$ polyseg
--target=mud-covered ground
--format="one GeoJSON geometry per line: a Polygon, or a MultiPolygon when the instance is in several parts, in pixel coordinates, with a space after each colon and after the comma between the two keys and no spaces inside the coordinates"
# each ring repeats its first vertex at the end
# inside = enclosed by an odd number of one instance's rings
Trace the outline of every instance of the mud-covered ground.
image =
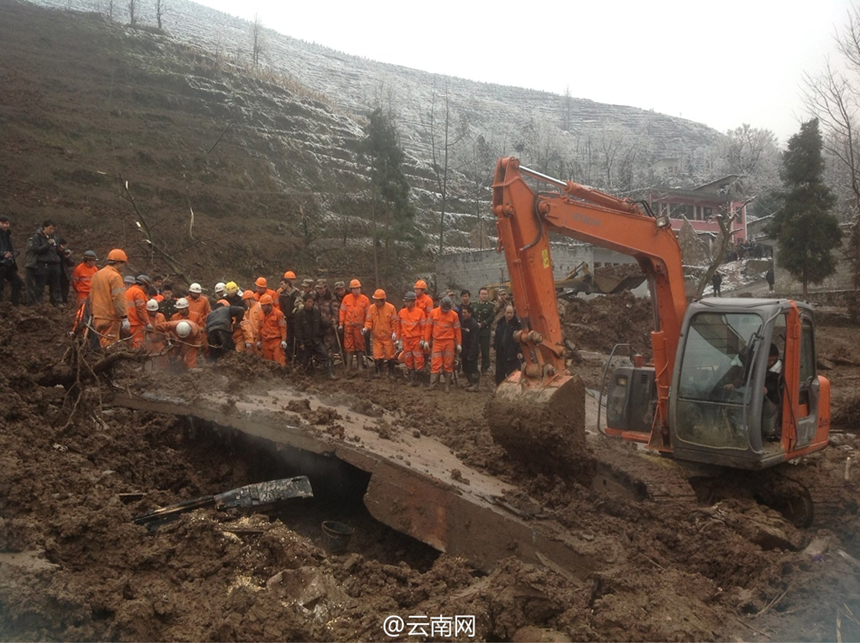
{"type": "MultiPolygon", "coordinates": [[[[387,640],[381,627],[387,615],[474,615],[478,640],[837,640],[860,640],[860,573],[857,506],[859,470],[844,472],[855,447],[858,328],[820,327],[817,344],[834,386],[834,437],[830,448],[791,467],[791,475],[825,499],[811,529],[797,529],[740,489],[723,499],[640,499],[598,493],[567,476],[536,475],[520,469],[492,442],[481,411],[493,392],[488,382],[478,395],[456,390],[447,395],[362,376],[330,382],[234,357],[200,373],[167,379],[167,386],[190,397],[229,377],[224,401],[286,381],[308,395],[339,393],[371,418],[383,411],[399,420],[376,425],[392,439],[417,431],[437,437],[471,466],[519,485],[510,502],[533,502],[578,539],[593,544],[595,572],[584,583],[568,574],[507,559],[486,575],[463,560],[444,555],[373,521],[361,505],[359,487],[323,489],[313,501],[295,500],[266,511],[199,509],[150,533],[131,518],[159,507],[258,481],[298,474],[261,443],[179,417],[143,413],[110,406],[112,385],[130,391],[157,378],[133,362],[118,364],[100,387],[60,368],[67,346],[68,313],[47,308],[15,309],[0,303],[0,637],[4,639],[116,640],[387,640]],[[318,525],[329,518],[357,527],[344,553],[331,553],[318,525]],[[77,391],[49,384],[65,376],[84,380],[84,393],[70,417],[77,391]]],[[[631,446],[591,435],[588,443],[598,459],[659,480],[660,460],[643,461],[631,446]]],[[[574,303],[582,324],[606,326],[632,303],[623,298],[574,303]]],[[[590,388],[598,387],[603,365],[593,356],[607,347],[566,326],[584,357],[576,366],[590,388]]],[[[284,417],[318,426],[337,438],[337,415],[295,404],[284,417]]]]}

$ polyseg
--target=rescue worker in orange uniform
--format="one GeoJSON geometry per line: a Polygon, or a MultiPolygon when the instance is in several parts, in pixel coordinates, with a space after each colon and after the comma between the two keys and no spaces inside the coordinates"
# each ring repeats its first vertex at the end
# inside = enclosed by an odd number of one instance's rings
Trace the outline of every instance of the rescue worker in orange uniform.
{"type": "Polygon", "coordinates": [[[96,265],[97,257],[96,252],[89,250],[83,253],[83,259],[81,263],[77,265],[72,275],[71,285],[77,296],[78,307],[80,306],[89,294],[91,286],[91,280],[93,275],[99,270],[96,265]]]}
{"type": "MultiPolygon", "coordinates": [[[[245,304],[245,300],[243,298],[241,301],[244,312],[242,318],[238,323],[234,325],[232,336],[234,345],[236,352],[243,352],[245,349],[245,330],[243,325],[246,318],[247,318],[248,308],[245,304]]],[[[252,296],[251,296],[249,300],[254,301],[252,296]]]]}
{"type": "Polygon", "coordinates": [[[129,342],[130,348],[135,349],[142,348],[145,342],[144,330],[148,322],[148,318],[146,306],[149,299],[147,289],[151,281],[148,276],[142,274],[135,277],[135,284],[129,287],[125,293],[131,338],[129,342]]]}
{"type": "Polygon", "coordinates": [[[278,298],[279,298],[278,293],[267,286],[267,280],[263,277],[258,277],[255,282],[256,289],[255,293],[255,297],[258,303],[263,295],[268,295],[272,298],[274,308],[280,309],[278,298]]]}
{"type": "Polygon", "coordinates": [[[424,311],[428,319],[431,312],[434,308],[433,300],[430,296],[426,294],[427,288],[427,284],[424,280],[420,279],[415,282],[414,289],[416,297],[416,306],[424,311]]]}
{"type": "Polygon", "coordinates": [[[425,360],[423,347],[426,322],[426,313],[416,305],[416,296],[414,292],[410,291],[404,295],[404,306],[398,313],[399,322],[397,339],[399,343],[398,347],[402,352],[402,360],[407,370],[407,378],[412,386],[419,386],[418,373],[423,369],[425,360]]]}
{"type": "Polygon", "coordinates": [[[258,334],[258,322],[259,318],[262,314],[262,310],[260,305],[256,298],[256,293],[249,289],[243,292],[242,300],[246,310],[245,316],[240,324],[244,335],[244,351],[254,354],[260,354],[257,350],[258,334]]]}
{"type": "Polygon", "coordinates": [[[197,364],[197,357],[201,346],[200,342],[201,332],[197,324],[187,319],[181,319],[157,324],[153,327],[156,332],[164,333],[172,345],[169,354],[170,365],[177,371],[182,372],[195,368],[197,364]]]}
{"type": "Polygon", "coordinates": [[[338,331],[342,331],[344,339],[345,365],[348,372],[352,367],[352,357],[355,356],[356,368],[363,365],[362,355],[365,350],[364,336],[362,332],[364,328],[370,301],[361,291],[361,285],[358,279],[354,279],[349,282],[350,293],[345,295],[341,302],[338,331]]]}
{"type": "Polygon", "coordinates": [[[283,366],[286,364],[287,332],[286,320],[282,312],[274,306],[273,298],[266,294],[260,297],[259,303],[262,314],[257,321],[257,329],[258,335],[257,348],[261,353],[264,359],[273,361],[283,366]]]}
{"type": "Polygon", "coordinates": [[[424,340],[431,345],[431,366],[430,389],[434,388],[439,383],[441,375],[444,374],[445,392],[449,391],[453,373],[455,354],[459,354],[462,349],[462,335],[460,326],[459,317],[453,309],[453,303],[450,298],[445,297],[441,300],[440,307],[433,310],[430,315],[425,330],[424,340]]]}
{"type": "Polygon", "coordinates": [[[199,283],[192,283],[189,287],[189,294],[187,298],[189,313],[189,319],[197,325],[200,332],[200,342],[204,355],[209,355],[208,339],[205,329],[207,316],[211,313],[211,303],[207,297],[202,296],[202,288],[199,283]]]}
{"type": "Polygon", "coordinates": [[[128,259],[126,253],[120,249],[113,249],[107,255],[107,265],[93,275],[91,281],[90,298],[94,329],[98,333],[100,345],[104,347],[110,346],[120,340],[121,333],[129,333],[130,325],[127,315],[127,307],[125,293],[125,286],[121,272],[128,259]]]}
{"type": "Polygon", "coordinates": [[[171,316],[170,321],[176,321],[189,320],[189,306],[187,298],[182,297],[176,300],[174,306],[176,312],[171,316]]]}
{"type": "MultiPolygon", "coordinates": [[[[166,345],[166,338],[163,332],[159,332],[155,330],[156,325],[166,323],[165,317],[159,310],[159,303],[156,299],[151,299],[146,303],[147,320],[148,322],[145,328],[145,341],[144,346],[147,351],[152,354],[158,354],[164,352],[166,345]]],[[[154,358],[154,365],[160,369],[165,370],[168,366],[168,359],[167,355],[161,355],[158,357],[154,358]]]]}
{"type": "Polygon", "coordinates": [[[396,364],[394,343],[398,334],[399,321],[396,308],[390,303],[386,302],[386,293],[381,289],[377,289],[373,295],[373,304],[367,309],[365,325],[363,331],[364,335],[371,332],[373,356],[375,367],[375,377],[381,376],[384,363],[388,364],[388,375],[390,379],[395,379],[395,368],[396,364]]]}

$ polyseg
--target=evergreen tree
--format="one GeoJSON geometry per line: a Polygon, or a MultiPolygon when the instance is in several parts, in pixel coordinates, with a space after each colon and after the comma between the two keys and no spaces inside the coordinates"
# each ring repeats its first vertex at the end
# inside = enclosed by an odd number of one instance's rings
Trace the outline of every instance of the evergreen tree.
{"type": "Polygon", "coordinates": [[[808,295],[808,283],[819,284],[836,270],[836,260],[831,252],[841,244],[841,233],[838,220],[830,211],[837,201],[823,181],[824,163],[822,152],[823,145],[817,118],[802,124],[800,132],[789,139],[788,150],[783,154],[781,176],[784,189],[781,198],[783,206],[774,218],[769,231],[777,237],[779,244],[777,259],[792,275],[802,283],[804,296],[808,295]]]}
{"type": "Polygon", "coordinates": [[[409,199],[410,187],[402,168],[404,156],[396,129],[389,116],[379,106],[370,115],[363,150],[371,164],[371,203],[374,243],[374,260],[377,283],[379,283],[379,267],[378,248],[384,242],[386,273],[399,242],[407,242],[416,249],[421,247],[422,239],[415,225],[415,210],[409,199]]]}

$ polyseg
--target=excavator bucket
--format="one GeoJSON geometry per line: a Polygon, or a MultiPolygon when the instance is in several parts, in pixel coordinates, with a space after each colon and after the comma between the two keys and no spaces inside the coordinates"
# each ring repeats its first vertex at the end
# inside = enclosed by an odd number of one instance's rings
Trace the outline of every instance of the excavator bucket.
{"type": "Polygon", "coordinates": [[[599,273],[594,275],[594,279],[596,287],[596,292],[607,294],[616,294],[626,290],[631,290],[642,284],[646,279],[646,275],[630,275],[626,276],[614,274],[604,275],[599,273]]]}
{"type": "Polygon", "coordinates": [[[557,375],[547,381],[527,378],[518,370],[497,387],[494,397],[488,401],[484,412],[494,440],[515,460],[531,471],[556,474],[589,481],[593,475],[593,460],[588,456],[585,444],[585,387],[579,376],[557,375]]]}

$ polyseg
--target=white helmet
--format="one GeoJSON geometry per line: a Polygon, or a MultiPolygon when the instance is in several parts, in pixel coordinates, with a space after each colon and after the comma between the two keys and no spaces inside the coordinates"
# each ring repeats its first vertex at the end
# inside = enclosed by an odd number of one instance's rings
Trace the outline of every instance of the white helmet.
{"type": "Polygon", "coordinates": [[[215,286],[214,288],[214,292],[217,293],[226,292],[226,284],[222,282],[218,282],[215,286]]]}
{"type": "Polygon", "coordinates": [[[191,332],[191,324],[186,321],[182,321],[177,324],[176,329],[176,334],[181,338],[185,338],[189,336],[191,332]]]}
{"type": "Polygon", "coordinates": [[[183,298],[178,299],[175,303],[174,307],[178,310],[183,309],[189,308],[189,304],[187,299],[183,297],[183,298]]]}
{"type": "Polygon", "coordinates": [[[202,289],[199,283],[192,283],[189,287],[189,292],[198,294],[202,293],[202,289]]]}
{"type": "Polygon", "coordinates": [[[152,312],[159,311],[159,302],[154,299],[148,299],[146,306],[146,310],[152,312]]]}

